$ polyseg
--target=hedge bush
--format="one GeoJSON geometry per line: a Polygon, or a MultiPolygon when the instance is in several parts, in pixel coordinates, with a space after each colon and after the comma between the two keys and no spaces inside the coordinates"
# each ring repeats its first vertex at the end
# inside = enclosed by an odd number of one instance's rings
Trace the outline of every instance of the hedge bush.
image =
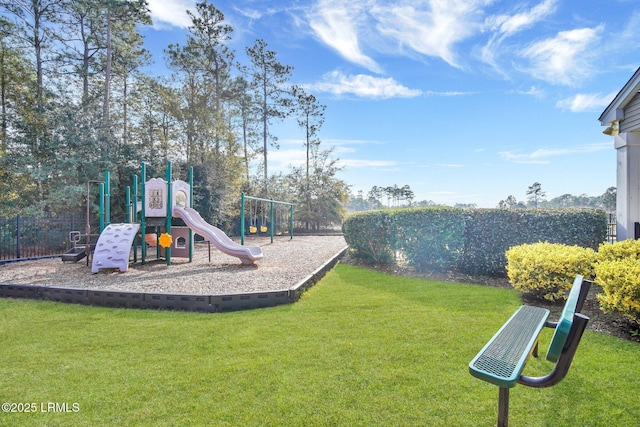
{"type": "Polygon", "coordinates": [[[513,246],[542,242],[559,243],[596,249],[606,239],[607,223],[606,213],[602,210],[584,209],[480,209],[471,211],[472,218],[468,224],[464,254],[460,266],[463,271],[469,274],[495,276],[504,276],[506,272],[506,251],[513,246]]]}
{"type": "Polygon", "coordinates": [[[531,244],[526,244],[513,247],[506,252],[507,266],[507,275],[513,287],[522,293],[531,295],[535,297],[551,301],[564,300],[576,275],[580,274],[588,278],[593,276],[593,265],[596,259],[596,253],[593,249],[545,242],[531,244]]]}
{"type": "Polygon", "coordinates": [[[607,220],[605,211],[591,209],[533,210],[436,208],[416,208],[412,209],[384,210],[352,214],[343,222],[343,230],[346,240],[356,252],[365,258],[375,262],[386,262],[394,260],[395,251],[401,251],[410,264],[421,270],[458,270],[471,275],[506,276],[506,252],[510,247],[544,241],[597,249],[599,244],[606,240],[607,220]]]}
{"type": "Polygon", "coordinates": [[[600,302],[601,308],[604,312],[621,314],[640,326],[640,240],[625,240],[611,244],[602,244],[599,250],[597,262],[595,266],[596,281],[603,289],[603,293],[597,295],[600,302]]]}
{"type": "Polygon", "coordinates": [[[392,211],[370,211],[355,213],[347,217],[342,225],[342,229],[346,242],[356,253],[359,256],[366,260],[378,263],[388,263],[395,260],[395,249],[396,233],[392,221],[392,211]]]}
{"type": "Polygon", "coordinates": [[[426,209],[422,208],[414,209],[405,209],[396,211],[393,216],[393,220],[398,239],[395,244],[396,248],[403,253],[410,265],[414,266],[417,270],[422,272],[435,270],[442,271],[452,270],[456,268],[459,260],[463,253],[465,241],[464,237],[467,221],[469,216],[466,210],[442,207],[426,209]]]}
{"type": "Polygon", "coordinates": [[[609,244],[601,244],[598,250],[598,262],[621,260],[629,258],[631,259],[640,260],[640,240],[633,240],[629,239],[609,244]]]}

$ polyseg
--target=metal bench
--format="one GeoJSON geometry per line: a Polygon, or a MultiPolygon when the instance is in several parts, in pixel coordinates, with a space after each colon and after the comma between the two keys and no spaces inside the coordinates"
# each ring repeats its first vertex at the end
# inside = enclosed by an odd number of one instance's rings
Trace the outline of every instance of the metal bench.
{"type": "Polygon", "coordinates": [[[562,312],[557,322],[546,321],[550,313],[547,309],[531,306],[521,306],[473,359],[468,366],[472,376],[499,386],[498,419],[498,427],[506,427],[508,423],[509,390],[514,387],[517,383],[536,388],[550,387],[558,383],[566,376],[581,338],[589,320],[587,316],[580,314],[588,293],[591,283],[578,274],[574,282],[562,312]],[[521,374],[531,353],[537,358],[539,334],[544,327],[550,327],[555,329],[553,336],[546,355],[546,359],[555,363],[554,369],[547,375],[540,377],[529,377],[521,374]]]}

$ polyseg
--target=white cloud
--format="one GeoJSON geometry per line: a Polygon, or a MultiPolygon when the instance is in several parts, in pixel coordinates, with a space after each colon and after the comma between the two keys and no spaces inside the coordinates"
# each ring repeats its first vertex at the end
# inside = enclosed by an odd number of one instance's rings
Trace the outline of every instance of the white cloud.
{"type": "Polygon", "coordinates": [[[353,75],[346,75],[338,71],[333,71],[325,74],[320,82],[307,85],[311,90],[322,92],[326,92],[338,95],[354,95],[365,98],[381,99],[396,98],[400,97],[405,98],[420,96],[422,91],[408,88],[402,85],[392,78],[381,78],[363,74],[353,75]]]}
{"type": "Polygon", "coordinates": [[[277,150],[272,148],[268,153],[268,167],[269,173],[286,172],[288,171],[290,166],[298,167],[305,164],[306,160],[306,151],[304,148],[294,149],[281,149],[277,150]]]}
{"type": "Polygon", "coordinates": [[[351,169],[355,168],[358,169],[368,169],[366,168],[375,169],[378,171],[397,171],[400,166],[400,163],[394,160],[380,160],[358,159],[340,159],[339,162],[341,166],[351,169]]]}
{"type": "Polygon", "coordinates": [[[509,151],[499,152],[498,154],[503,160],[516,163],[537,164],[549,164],[552,157],[571,155],[596,152],[611,149],[611,145],[607,142],[574,147],[548,149],[544,148],[535,150],[529,153],[523,153],[515,151],[509,151]]]}
{"type": "Polygon", "coordinates": [[[461,67],[460,61],[455,49],[456,44],[471,37],[482,29],[483,7],[491,4],[494,0],[428,0],[424,1],[400,0],[393,2],[382,0],[322,0],[305,15],[310,27],[319,40],[338,52],[344,58],[373,72],[381,73],[381,67],[372,57],[370,52],[382,52],[403,55],[436,57],[455,67],[461,67]]]}
{"type": "Polygon", "coordinates": [[[148,0],[148,5],[151,12],[151,16],[153,21],[154,27],[161,28],[171,26],[182,28],[187,28],[192,23],[186,12],[187,9],[191,10],[195,9],[196,0],[148,0]]]}
{"type": "Polygon", "coordinates": [[[309,16],[309,25],[320,40],[335,50],[348,61],[358,64],[373,72],[380,72],[381,68],[373,59],[362,52],[359,39],[361,14],[361,10],[359,3],[342,0],[321,0],[309,16]]]}
{"type": "Polygon", "coordinates": [[[459,61],[454,49],[455,44],[470,37],[480,29],[480,23],[478,18],[481,12],[480,8],[486,1],[478,0],[474,1],[464,0],[431,0],[427,2],[397,2],[389,6],[383,1],[370,9],[376,20],[376,28],[380,34],[393,40],[402,48],[407,47],[416,52],[423,55],[440,58],[451,66],[460,67],[459,61]]]}
{"type": "Polygon", "coordinates": [[[373,140],[351,139],[325,139],[321,141],[325,147],[331,147],[334,153],[339,156],[342,154],[351,154],[357,152],[359,148],[356,148],[356,146],[367,145],[379,145],[383,144],[382,142],[373,140]]]}
{"type": "Polygon", "coordinates": [[[528,11],[516,13],[512,15],[498,15],[490,17],[487,21],[487,24],[495,28],[500,33],[505,36],[509,36],[528,28],[555,12],[557,0],[544,0],[543,2],[533,7],[528,11]]]}
{"type": "Polygon", "coordinates": [[[263,12],[256,9],[242,8],[235,6],[234,5],[234,9],[241,15],[251,20],[257,20],[263,17],[264,16],[263,12]]]}
{"type": "Polygon", "coordinates": [[[532,96],[538,98],[540,98],[544,96],[544,92],[540,88],[535,86],[531,86],[528,90],[516,90],[508,92],[516,94],[532,96]]]}
{"type": "Polygon", "coordinates": [[[382,168],[395,167],[399,165],[398,161],[378,160],[354,159],[340,159],[340,162],[343,166],[360,168],[367,167],[382,168]]]}
{"type": "Polygon", "coordinates": [[[583,28],[559,32],[555,37],[535,42],[521,52],[520,55],[530,61],[530,66],[528,70],[534,77],[555,84],[575,85],[592,73],[592,67],[590,61],[595,53],[593,46],[600,38],[603,25],[593,28],[583,28]]]}
{"type": "Polygon", "coordinates": [[[354,147],[341,146],[337,146],[337,149],[335,146],[333,152],[334,153],[337,155],[357,152],[357,149],[353,148],[354,147]]]}
{"type": "MultiPolygon", "coordinates": [[[[306,161],[306,151],[300,139],[298,142],[301,148],[289,148],[276,150],[272,148],[268,153],[268,165],[270,173],[287,172],[290,167],[298,167],[304,165],[306,161]]],[[[340,158],[339,162],[341,166],[356,168],[394,168],[399,166],[399,162],[391,160],[346,159],[340,158]]],[[[345,154],[354,152],[354,150],[344,149],[346,148],[341,146],[340,153],[345,154]]],[[[288,143],[287,146],[293,145],[288,143]]]]}
{"type": "Polygon", "coordinates": [[[361,145],[370,144],[379,145],[384,143],[375,140],[353,139],[328,139],[322,141],[329,145],[341,146],[348,145],[361,145]]]}
{"type": "Polygon", "coordinates": [[[480,93],[478,92],[474,92],[452,91],[424,91],[423,94],[427,96],[439,96],[446,97],[457,96],[461,96],[474,95],[480,93]]]}
{"type": "Polygon", "coordinates": [[[506,73],[500,69],[499,60],[502,57],[512,57],[513,46],[505,46],[506,39],[533,26],[555,12],[557,0],[544,0],[543,2],[526,11],[518,12],[511,14],[490,15],[485,22],[485,27],[493,34],[485,45],[480,50],[480,58],[484,63],[488,64],[503,75],[506,73]]]}
{"type": "Polygon", "coordinates": [[[595,94],[578,94],[572,97],[561,100],[557,102],[556,106],[564,110],[568,110],[572,112],[586,112],[599,111],[609,105],[612,100],[616,96],[617,92],[613,92],[607,95],[595,94]]]}

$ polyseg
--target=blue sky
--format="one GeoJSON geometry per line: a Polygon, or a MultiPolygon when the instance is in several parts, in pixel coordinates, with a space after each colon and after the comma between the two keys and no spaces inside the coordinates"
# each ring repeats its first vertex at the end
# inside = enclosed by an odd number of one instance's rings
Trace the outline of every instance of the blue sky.
{"type": "MultiPolygon", "coordinates": [[[[282,63],[294,66],[292,83],[303,85],[328,107],[320,137],[325,148],[334,147],[334,154],[346,168],[339,176],[352,186],[352,192],[369,191],[372,186],[410,185],[419,200],[432,200],[441,204],[474,203],[481,207],[494,207],[510,194],[525,202],[527,187],[539,181],[548,199],[568,193],[597,196],[616,183],[616,158],[612,138],[604,135],[597,118],[640,65],[640,2],[633,0],[393,0],[235,0],[213,2],[235,30],[229,43],[240,61],[245,61],[244,48],[263,38],[282,63]]],[[[190,22],[184,10],[195,7],[195,0],[149,0],[154,26],[143,31],[155,61],[151,73],[164,73],[163,49],[170,43],[184,43],[190,22]]],[[[304,162],[303,134],[292,119],[272,127],[280,140],[280,149],[269,154],[269,172],[304,162]]]]}

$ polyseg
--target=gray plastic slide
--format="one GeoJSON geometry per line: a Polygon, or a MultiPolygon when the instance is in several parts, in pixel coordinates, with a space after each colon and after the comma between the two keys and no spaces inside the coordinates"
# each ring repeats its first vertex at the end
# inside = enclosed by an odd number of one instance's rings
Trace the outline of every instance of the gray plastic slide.
{"type": "Polygon", "coordinates": [[[207,223],[196,210],[189,208],[183,208],[175,206],[173,210],[173,216],[181,218],[189,228],[206,239],[212,242],[218,249],[227,254],[238,258],[245,264],[252,264],[264,257],[261,248],[257,246],[243,246],[231,240],[223,231],[216,227],[207,223]]]}

